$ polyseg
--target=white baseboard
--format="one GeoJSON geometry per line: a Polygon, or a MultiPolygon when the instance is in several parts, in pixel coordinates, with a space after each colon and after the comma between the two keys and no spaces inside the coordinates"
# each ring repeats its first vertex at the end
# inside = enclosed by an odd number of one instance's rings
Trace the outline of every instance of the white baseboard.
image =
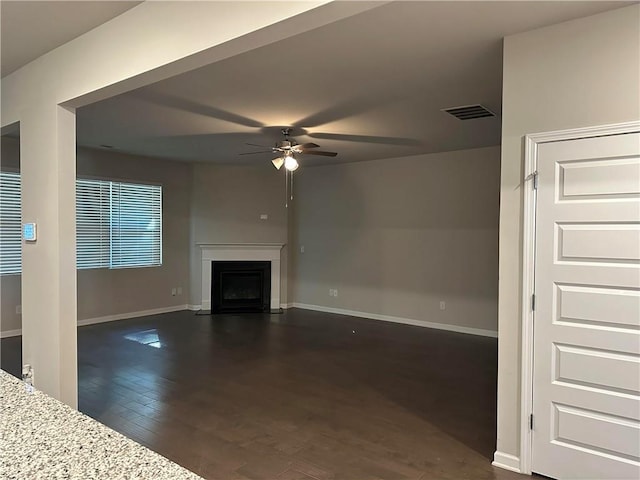
{"type": "Polygon", "coordinates": [[[410,325],[449,331],[460,333],[477,335],[494,338],[498,337],[497,331],[447,324],[443,324],[413,319],[372,313],[342,309],[294,302],[292,307],[328,313],[332,313],[357,317],[410,325]]]}
{"type": "Polygon", "coordinates": [[[16,330],[11,330],[1,331],[0,334],[0,338],[5,338],[19,336],[22,334],[21,329],[14,329],[16,330]]]}
{"type": "Polygon", "coordinates": [[[496,451],[494,454],[494,460],[492,463],[493,466],[519,473],[521,473],[520,466],[520,458],[513,455],[500,452],[496,451]]]}
{"type": "MultiPolygon", "coordinates": [[[[165,307],[140,311],[111,315],[80,320],[76,323],[79,327],[89,325],[127,319],[173,312],[187,310],[189,306],[187,305],[177,305],[175,306],[165,307]]],[[[4,338],[22,335],[21,329],[17,329],[0,332],[0,338],[4,338]]]]}
{"type": "Polygon", "coordinates": [[[179,305],[154,309],[111,315],[80,320],[78,320],[78,326],[84,326],[94,324],[127,319],[173,312],[178,311],[187,310],[187,304],[179,305]]]}
{"type": "MultiPolygon", "coordinates": [[[[391,322],[436,329],[483,336],[497,338],[497,332],[495,331],[447,324],[443,324],[387,315],[383,315],[371,313],[294,302],[292,303],[281,304],[281,308],[285,309],[294,308],[352,316],[357,317],[391,322]]],[[[201,309],[200,305],[185,304],[174,306],[106,316],[80,320],[78,322],[78,326],[82,326],[145,316],[167,313],[184,310],[197,311],[201,309]]],[[[6,338],[21,335],[21,329],[9,330],[0,332],[0,338],[6,338]]],[[[518,466],[520,461],[515,457],[517,461],[518,466]]]]}

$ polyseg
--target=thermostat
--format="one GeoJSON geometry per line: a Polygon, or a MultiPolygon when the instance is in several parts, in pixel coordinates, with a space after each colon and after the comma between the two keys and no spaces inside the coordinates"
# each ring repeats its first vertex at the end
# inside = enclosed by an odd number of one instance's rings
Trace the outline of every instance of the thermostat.
{"type": "Polygon", "coordinates": [[[28,242],[35,242],[37,238],[37,234],[36,223],[24,223],[23,226],[23,239],[28,242]]]}

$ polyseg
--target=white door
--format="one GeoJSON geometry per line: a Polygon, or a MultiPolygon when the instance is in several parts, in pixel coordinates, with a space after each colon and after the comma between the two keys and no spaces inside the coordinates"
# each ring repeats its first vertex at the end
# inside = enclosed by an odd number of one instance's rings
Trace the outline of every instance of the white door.
{"type": "Polygon", "coordinates": [[[640,134],[633,133],[539,144],[537,160],[538,181],[536,223],[536,233],[532,471],[561,479],[640,479],[640,134]]]}

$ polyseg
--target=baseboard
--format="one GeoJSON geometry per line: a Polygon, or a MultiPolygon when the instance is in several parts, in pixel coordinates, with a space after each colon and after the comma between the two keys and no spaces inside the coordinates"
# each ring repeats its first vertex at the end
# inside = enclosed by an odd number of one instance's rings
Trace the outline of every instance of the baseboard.
{"type": "Polygon", "coordinates": [[[332,313],[357,317],[410,325],[449,331],[460,333],[476,335],[494,338],[498,337],[497,331],[447,324],[443,324],[407,318],[356,311],[294,302],[292,305],[293,307],[308,310],[318,311],[326,313],[332,313]]]}
{"type": "Polygon", "coordinates": [[[521,473],[520,466],[520,458],[513,455],[500,452],[496,451],[494,454],[494,460],[492,463],[493,466],[519,473],[521,473]]]}
{"type": "MultiPolygon", "coordinates": [[[[93,318],[78,320],[77,324],[79,327],[89,325],[127,319],[173,312],[187,310],[189,306],[187,305],[177,305],[173,306],[146,310],[119,314],[93,318]]],[[[0,332],[0,338],[4,338],[23,335],[21,329],[17,329],[15,330],[9,330],[0,332]]]]}
{"type": "MultiPolygon", "coordinates": [[[[292,303],[281,304],[281,308],[285,309],[294,308],[352,316],[357,317],[391,322],[455,332],[497,338],[497,333],[496,331],[453,325],[430,322],[400,317],[350,310],[294,302],[292,303]]],[[[184,310],[197,311],[201,309],[200,305],[185,304],[174,306],[106,316],[80,320],[78,322],[78,326],[82,326],[139,317],[167,313],[184,310]]],[[[21,335],[21,329],[9,330],[0,332],[0,338],[7,338],[21,335]]],[[[519,459],[515,457],[519,466],[519,459]]]]}
{"type": "Polygon", "coordinates": [[[78,320],[78,326],[83,326],[127,319],[173,312],[180,311],[189,309],[187,305],[177,305],[175,306],[165,307],[140,311],[119,314],[93,318],[78,320]]]}
{"type": "Polygon", "coordinates": [[[0,338],[7,338],[12,337],[19,336],[22,334],[21,329],[14,329],[16,330],[11,330],[1,331],[0,334],[0,338]]]}

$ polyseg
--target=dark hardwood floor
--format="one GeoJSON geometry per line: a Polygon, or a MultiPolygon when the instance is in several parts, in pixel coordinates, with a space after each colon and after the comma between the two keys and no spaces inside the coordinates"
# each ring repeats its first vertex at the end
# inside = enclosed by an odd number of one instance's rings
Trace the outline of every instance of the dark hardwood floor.
{"type": "MultiPolygon", "coordinates": [[[[241,315],[195,316],[193,312],[182,312],[81,327],[78,334],[79,381],[79,410],[208,479],[276,479],[280,480],[319,479],[511,479],[525,477],[490,466],[495,444],[497,343],[495,339],[294,309],[280,315],[241,315]]],[[[18,375],[20,368],[20,337],[2,339],[2,368],[18,375]]]]}

